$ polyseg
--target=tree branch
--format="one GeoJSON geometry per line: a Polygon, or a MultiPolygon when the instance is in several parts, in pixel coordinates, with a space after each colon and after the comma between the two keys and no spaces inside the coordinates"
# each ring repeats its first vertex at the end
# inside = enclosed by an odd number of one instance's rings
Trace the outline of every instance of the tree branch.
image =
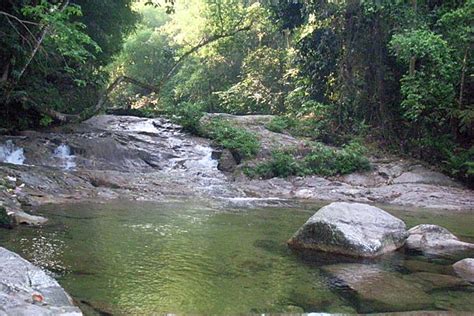
{"type": "Polygon", "coordinates": [[[231,32],[221,34],[217,34],[210,37],[206,39],[202,39],[200,43],[190,49],[178,58],[168,71],[166,73],[157,85],[152,85],[145,83],[133,78],[126,76],[121,76],[114,80],[105,91],[99,100],[94,109],[94,114],[100,111],[103,107],[106,102],[109,95],[111,93],[123,82],[130,83],[139,86],[157,94],[159,98],[160,91],[164,85],[172,76],[186,58],[192,54],[196,52],[201,48],[212,43],[224,38],[231,37],[241,32],[251,30],[252,23],[243,27],[235,29],[231,32]]]}

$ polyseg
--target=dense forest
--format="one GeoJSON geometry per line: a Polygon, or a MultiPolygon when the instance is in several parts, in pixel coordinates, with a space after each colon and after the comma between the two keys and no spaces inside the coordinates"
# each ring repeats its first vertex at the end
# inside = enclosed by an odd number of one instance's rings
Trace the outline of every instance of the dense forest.
{"type": "Polygon", "coordinates": [[[175,118],[189,131],[199,133],[198,122],[203,112],[221,112],[235,114],[277,114],[269,127],[276,131],[285,131],[340,147],[356,140],[370,148],[413,156],[436,166],[450,175],[471,183],[474,177],[474,83],[472,59],[474,0],[426,0],[368,1],[360,0],[306,1],[192,0],[162,1],[100,0],[6,0],[0,3],[0,81],[1,125],[7,132],[77,121],[111,109],[121,109],[147,116],[164,115],[175,118]]]}

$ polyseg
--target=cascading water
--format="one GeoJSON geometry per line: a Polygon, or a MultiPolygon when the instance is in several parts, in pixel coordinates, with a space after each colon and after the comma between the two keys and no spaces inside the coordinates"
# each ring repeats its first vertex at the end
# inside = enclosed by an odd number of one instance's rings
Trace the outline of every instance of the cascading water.
{"type": "Polygon", "coordinates": [[[25,159],[24,152],[23,148],[16,147],[11,140],[7,140],[5,144],[1,146],[0,147],[0,162],[9,163],[18,165],[22,165],[23,164],[25,159]]]}
{"type": "Polygon", "coordinates": [[[58,158],[61,161],[61,165],[64,170],[74,170],[76,167],[75,156],[71,154],[71,149],[68,145],[64,144],[60,144],[55,150],[54,153],[54,157],[58,158]]]}
{"type": "Polygon", "coordinates": [[[193,168],[199,170],[216,170],[217,168],[218,161],[212,158],[212,153],[213,151],[211,147],[204,146],[200,145],[196,145],[195,147],[194,145],[194,151],[200,154],[201,158],[197,159],[190,159],[186,162],[186,166],[189,168],[193,168]]]}

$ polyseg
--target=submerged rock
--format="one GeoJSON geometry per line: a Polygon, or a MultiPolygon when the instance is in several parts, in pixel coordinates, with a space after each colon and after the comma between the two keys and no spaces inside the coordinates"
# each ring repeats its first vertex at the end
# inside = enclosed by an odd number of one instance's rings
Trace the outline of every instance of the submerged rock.
{"type": "Polygon", "coordinates": [[[293,248],[313,249],[315,250],[359,257],[375,257],[395,250],[403,246],[406,238],[406,227],[403,221],[376,207],[364,204],[356,203],[336,202],[323,207],[310,218],[295,234],[288,242],[289,246],[293,248]]]}
{"type": "Polygon", "coordinates": [[[78,307],[74,306],[70,297],[53,278],[49,276],[43,271],[18,255],[0,246],[0,315],[71,315],[78,316],[82,314],[78,307]]]}
{"type": "Polygon", "coordinates": [[[455,273],[465,280],[469,282],[474,283],[474,258],[467,258],[456,262],[453,266],[455,273]]]}
{"type": "Polygon", "coordinates": [[[389,272],[383,270],[374,265],[354,264],[338,264],[322,267],[323,272],[328,273],[338,281],[338,284],[348,287],[354,291],[360,303],[358,312],[366,312],[383,311],[387,312],[394,311],[404,311],[419,310],[430,307],[432,302],[429,296],[421,289],[416,285],[403,279],[399,273],[389,272]]]}
{"type": "Polygon", "coordinates": [[[422,224],[411,228],[408,232],[409,236],[406,242],[406,247],[409,249],[420,251],[426,254],[436,255],[451,254],[467,251],[474,251],[474,244],[467,243],[461,241],[447,229],[437,225],[427,224],[422,224]]]}
{"type": "Polygon", "coordinates": [[[419,272],[411,274],[405,276],[405,279],[415,284],[421,284],[424,290],[428,291],[437,290],[435,289],[455,288],[465,286],[467,286],[469,283],[457,277],[450,275],[441,274],[426,272],[419,272]]]}

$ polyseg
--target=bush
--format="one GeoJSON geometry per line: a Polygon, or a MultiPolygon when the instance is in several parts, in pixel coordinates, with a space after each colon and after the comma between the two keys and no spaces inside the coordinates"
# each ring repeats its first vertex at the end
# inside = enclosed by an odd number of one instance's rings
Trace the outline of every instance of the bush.
{"type": "Polygon", "coordinates": [[[251,178],[257,178],[269,179],[275,177],[287,177],[297,175],[303,175],[305,174],[304,170],[299,161],[295,158],[291,152],[277,151],[272,152],[272,159],[269,161],[260,164],[254,167],[247,167],[243,170],[246,175],[251,178]]]}
{"type": "Polygon", "coordinates": [[[270,122],[265,125],[265,127],[269,130],[273,132],[280,133],[291,128],[295,127],[296,123],[297,122],[293,119],[287,116],[275,116],[270,122]]]}
{"type": "Polygon", "coordinates": [[[341,149],[332,148],[319,143],[314,144],[309,154],[301,158],[296,158],[293,152],[287,151],[273,151],[271,160],[262,163],[254,167],[248,167],[244,169],[244,173],[251,178],[262,178],[266,179],[274,177],[281,177],[311,175],[331,176],[347,174],[357,171],[369,170],[370,166],[369,160],[364,156],[366,148],[357,143],[353,142],[345,146],[341,149]]]}
{"type": "Polygon", "coordinates": [[[447,160],[443,161],[444,165],[444,171],[450,175],[459,179],[465,182],[469,187],[474,187],[474,146],[470,146],[472,147],[468,149],[458,149],[454,152],[446,151],[447,160]]]}
{"type": "Polygon", "coordinates": [[[256,136],[252,133],[244,129],[232,126],[229,122],[221,119],[213,119],[202,127],[202,133],[206,136],[216,141],[221,146],[230,150],[240,158],[249,158],[255,156],[260,148],[260,144],[256,136]]]}
{"type": "Polygon", "coordinates": [[[203,109],[205,104],[199,103],[184,102],[179,104],[175,107],[171,107],[167,109],[166,113],[174,123],[182,126],[183,130],[192,134],[198,135],[201,133],[200,126],[200,120],[204,114],[203,109]]]}

